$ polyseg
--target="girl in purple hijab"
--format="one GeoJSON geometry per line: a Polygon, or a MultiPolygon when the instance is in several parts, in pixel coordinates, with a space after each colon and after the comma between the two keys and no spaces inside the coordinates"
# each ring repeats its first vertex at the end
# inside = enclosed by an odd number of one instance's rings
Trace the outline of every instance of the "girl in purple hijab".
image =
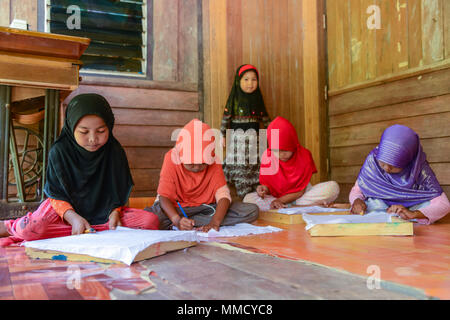
{"type": "Polygon", "coordinates": [[[446,215],[450,210],[450,204],[426,159],[426,155],[423,151],[418,135],[411,129],[402,125],[394,125],[387,128],[382,135],[379,145],[369,153],[361,169],[356,182],[350,194],[351,212],[355,214],[362,214],[367,211],[380,210],[395,213],[405,220],[416,219],[419,223],[430,224],[446,215]]]}

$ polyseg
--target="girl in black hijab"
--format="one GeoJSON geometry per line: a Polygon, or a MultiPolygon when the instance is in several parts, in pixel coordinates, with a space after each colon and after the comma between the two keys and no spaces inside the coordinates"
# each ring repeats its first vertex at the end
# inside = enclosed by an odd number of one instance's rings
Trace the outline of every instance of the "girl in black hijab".
{"type": "Polygon", "coordinates": [[[259,144],[259,129],[266,129],[270,121],[259,86],[259,74],[257,69],[252,65],[246,64],[241,66],[237,69],[234,81],[225,107],[221,125],[221,134],[226,137],[227,147],[227,155],[223,165],[223,168],[228,184],[235,186],[237,194],[241,199],[247,194],[254,191],[259,184],[259,165],[260,165],[258,148],[259,144]],[[229,136],[226,135],[227,131],[231,133],[229,136]]]}
{"type": "Polygon", "coordinates": [[[152,213],[142,210],[124,207],[128,200],[133,183],[125,152],[113,135],[114,117],[109,104],[104,97],[97,94],[82,94],[73,98],[68,105],[63,129],[59,137],[50,150],[44,191],[48,199],[44,201],[36,211],[16,220],[5,221],[3,227],[0,222],[0,235],[6,236],[11,235],[19,240],[31,240],[78,234],[94,229],[98,231],[110,229],[114,229],[119,225],[132,228],[157,229],[159,224],[157,216],[152,213]]]}

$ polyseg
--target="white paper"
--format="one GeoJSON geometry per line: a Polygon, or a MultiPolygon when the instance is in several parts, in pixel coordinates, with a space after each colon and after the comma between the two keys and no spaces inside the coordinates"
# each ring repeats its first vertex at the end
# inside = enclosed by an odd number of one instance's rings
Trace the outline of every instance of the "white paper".
{"type": "Polygon", "coordinates": [[[318,206],[311,206],[307,207],[300,207],[284,208],[278,209],[278,213],[287,214],[289,215],[294,214],[312,213],[333,212],[349,211],[351,209],[349,209],[327,208],[318,206]]]}
{"type": "Polygon", "coordinates": [[[364,215],[317,215],[303,214],[302,217],[307,224],[305,228],[307,231],[314,226],[320,224],[330,224],[353,223],[388,223],[392,221],[391,219],[393,215],[383,211],[374,211],[364,215]]]}
{"type": "Polygon", "coordinates": [[[23,245],[27,247],[43,250],[51,250],[66,253],[83,254],[98,258],[109,259],[123,262],[128,265],[132,263],[137,254],[153,244],[161,242],[178,241],[200,241],[195,231],[148,230],[134,229],[122,227],[118,226],[115,230],[109,230],[86,234],[77,235],[25,242],[23,245]]]}
{"type": "Polygon", "coordinates": [[[219,232],[211,228],[207,233],[203,232],[197,232],[198,237],[227,237],[244,236],[254,234],[261,234],[282,231],[283,229],[278,228],[271,226],[257,226],[246,223],[242,223],[232,226],[223,226],[219,228],[219,232]]]}

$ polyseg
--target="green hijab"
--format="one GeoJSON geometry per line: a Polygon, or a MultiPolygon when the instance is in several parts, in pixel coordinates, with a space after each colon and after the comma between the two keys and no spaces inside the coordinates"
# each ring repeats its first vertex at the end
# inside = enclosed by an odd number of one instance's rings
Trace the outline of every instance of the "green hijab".
{"type": "Polygon", "coordinates": [[[125,151],[113,135],[112,131],[114,124],[114,116],[109,104],[105,98],[97,94],[82,94],[73,98],[66,109],[64,126],[60,135],[50,150],[44,190],[46,196],[53,199],[69,202],[77,213],[83,217],[92,225],[102,224],[108,221],[109,215],[113,209],[125,205],[132,189],[133,183],[125,151]],[[74,130],[78,122],[86,115],[97,115],[103,119],[109,130],[109,138],[105,145],[93,152],[88,151],[76,143],[74,135],[74,130]]]}
{"type": "MultiPolygon", "coordinates": [[[[232,118],[236,116],[241,117],[246,117],[255,119],[260,122],[263,118],[268,116],[259,85],[259,74],[257,70],[254,66],[247,64],[241,66],[237,69],[233,85],[224,110],[224,116],[231,116],[232,118]],[[253,71],[256,73],[258,80],[258,85],[255,91],[249,94],[243,91],[240,86],[240,81],[247,71],[253,71]]],[[[247,129],[245,124],[242,123],[237,125],[232,123],[231,119],[231,129],[237,129],[240,127],[247,129]]],[[[255,129],[258,130],[259,126],[256,126],[255,129]]]]}

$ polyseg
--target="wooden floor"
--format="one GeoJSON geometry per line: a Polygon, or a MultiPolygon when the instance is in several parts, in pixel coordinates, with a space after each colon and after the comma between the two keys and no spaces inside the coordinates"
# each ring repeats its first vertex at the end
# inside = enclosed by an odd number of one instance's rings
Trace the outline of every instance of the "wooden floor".
{"type": "MultiPolygon", "coordinates": [[[[369,237],[336,237],[312,238],[304,229],[304,225],[286,225],[270,223],[285,230],[277,233],[222,239],[220,243],[201,243],[194,247],[137,263],[129,267],[121,264],[78,263],[52,260],[32,260],[26,256],[23,247],[15,246],[0,249],[0,299],[162,299],[411,299],[426,299],[431,298],[450,299],[450,216],[432,226],[414,225],[415,236],[409,237],[375,236],[369,237]],[[379,268],[381,280],[381,289],[368,290],[367,277],[371,276],[369,266],[379,268]]],[[[258,220],[257,225],[268,225],[265,221],[258,220]]]]}

